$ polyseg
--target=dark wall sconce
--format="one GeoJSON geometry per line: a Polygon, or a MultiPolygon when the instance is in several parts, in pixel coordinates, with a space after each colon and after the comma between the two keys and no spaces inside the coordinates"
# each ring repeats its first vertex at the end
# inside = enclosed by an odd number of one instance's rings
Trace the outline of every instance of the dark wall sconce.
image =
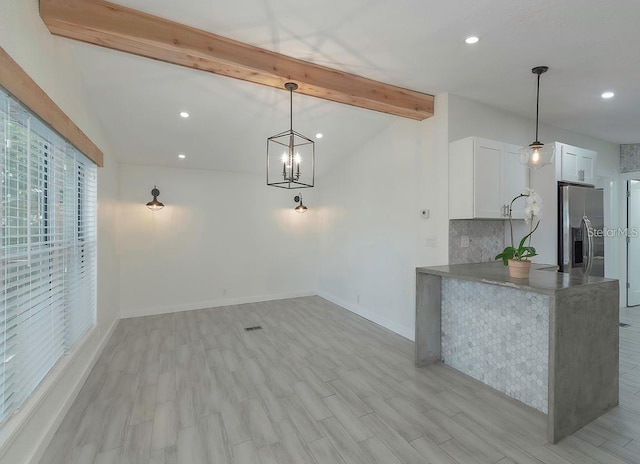
{"type": "Polygon", "coordinates": [[[295,207],[295,211],[299,213],[303,213],[307,211],[308,208],[303,204],[302,200],[302,196],[303,195],[299,194],[294,197],[294,201],[300,203],[295,207]]]}
{"type": "Polygon", "coordinates": [[[148,202],[146,205],[149,209],[153,211],[157,211],[161,209],[165,206],[162,202],[158,201],[157,197],[159,196],[160,192],[154,184],[154,188],[151,190],[151,194],[153,197],[152,201],[148,202]]]}

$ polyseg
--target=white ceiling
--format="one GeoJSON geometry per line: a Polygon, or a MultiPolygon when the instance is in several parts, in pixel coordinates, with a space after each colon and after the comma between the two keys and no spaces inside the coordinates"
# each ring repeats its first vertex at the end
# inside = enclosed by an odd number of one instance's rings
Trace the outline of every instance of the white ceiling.
{"type": "MultiPolygon", "coordinates": [[[[531,67],[546,64],[551,70],[541,80],[541,122],[617,143],[640,143],[640,58],[637,34],[640,24],[639,0],[449,0],[237,0],[233,2],[206,0],[117,0],[121,4],[277,52],[430,94],[453,93],[531,118],[535,116],[535,79],[531,67]],[[476,46],[465,45],[464,37],[477,34],[481,40],[476,46]],[[599,98],[603,90],[613,90],[617,95],[609,101],[599,98]]],[[[245,171],[263,167],[267,137],[288,128],[288,96],[286,92],[75,42],[73,47],[111,144],[126,162],[245,171]],[[184,109],[192,114],[186,121],[177,115],[184,109]],[[178,161],[177,153],[186,152],[187,160],[178,161]]],[[[322,131],[326,136],[317,143],[319,169],[342,156],[394,121],[396,117],[294,94],[294,129],[309,136],[322,131]]]]}

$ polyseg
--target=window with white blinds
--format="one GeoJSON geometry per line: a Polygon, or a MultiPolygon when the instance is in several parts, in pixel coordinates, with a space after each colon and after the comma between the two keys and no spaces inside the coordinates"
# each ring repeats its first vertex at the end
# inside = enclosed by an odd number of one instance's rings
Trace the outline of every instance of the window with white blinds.
{"type": "Polygon", "coordinates": [[[70,351],[87,330],[96,323],[96,165],[0,88],[0,402],[0,424],[6,421],[34,391],[60,358],[70,351]]]}

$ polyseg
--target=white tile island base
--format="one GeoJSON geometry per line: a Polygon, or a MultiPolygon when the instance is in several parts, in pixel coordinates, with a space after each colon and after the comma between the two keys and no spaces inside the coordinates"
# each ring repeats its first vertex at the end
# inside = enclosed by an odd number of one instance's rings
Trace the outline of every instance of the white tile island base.
{"type": "Polygon", "coordinates": [[[442,283],[442,359],[444,363],[544,413],[548,413],[548,398],[549,296],[528,291],[491,286],[475,282],[456,279],[444,279],[442,283]]]}

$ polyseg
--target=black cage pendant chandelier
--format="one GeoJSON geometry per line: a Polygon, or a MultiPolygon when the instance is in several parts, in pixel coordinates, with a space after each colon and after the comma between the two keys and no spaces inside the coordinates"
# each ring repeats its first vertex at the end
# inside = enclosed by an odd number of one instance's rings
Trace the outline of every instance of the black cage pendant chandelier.
{"type": "Polygon", "coordinates": [[[537,75],[536,117],[535,141],[527,147],[523,147],[520,151],[520,162],[525,165],[531,168],[536,169],[552,163],[554,159],[555,149],[555,144],[549,144],[545,145],[539,141],[538,133],[539,125],[539,112],[540,90],[540,76],[548,71],[548,66],[537,66],[532,69],[532,73],[537,75]]]}
{"type": "Polygon", "coordinates": [[[285,83],[285,88],[290,91],[290,129],[281,133],[272,136],[267,139],[267,185],[288,189],[313,187],[315,174],[315,145],[313,140],[293,130],[293,111],[292,100],[293,91],[297,89],[298,85],[292,82],[285,83]]]}

